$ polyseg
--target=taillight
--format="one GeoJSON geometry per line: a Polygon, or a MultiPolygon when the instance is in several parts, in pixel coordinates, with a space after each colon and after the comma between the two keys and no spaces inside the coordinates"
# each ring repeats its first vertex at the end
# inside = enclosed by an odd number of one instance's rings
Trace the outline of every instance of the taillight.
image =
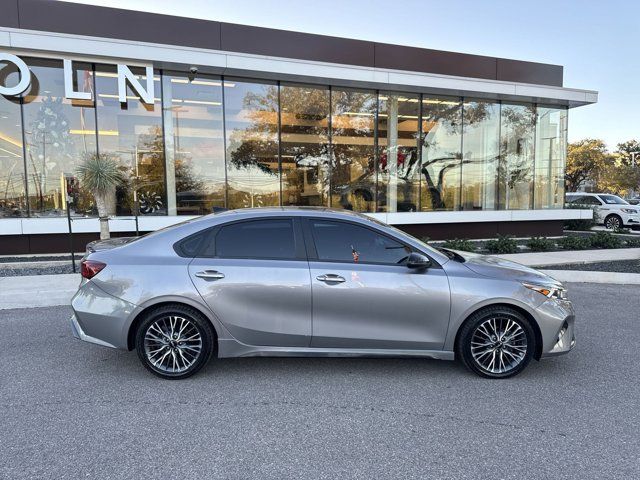
{"type": "Polygon", "coordinates": [[[91,279],[107,266],[105,263],[93,260],[83,260],[81,263],[81,276],[87,279],[91,279]]]}

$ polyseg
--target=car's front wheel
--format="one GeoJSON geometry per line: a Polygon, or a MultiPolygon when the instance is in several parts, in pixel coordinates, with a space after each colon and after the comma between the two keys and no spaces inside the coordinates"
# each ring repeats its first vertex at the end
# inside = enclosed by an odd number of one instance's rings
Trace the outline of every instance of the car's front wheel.
{"type": "Polygon", "coordinates": [[[619,229],[623,227],[623,223],[621,218],[617,215],[613,214],[606,217],[604,224],[607,229],[615,230],[619,229]]]}
{"type": "Polygon", "coordinates": [[[515,310],[507,307],[491,307],[480,311],[471,316],[462,327],[457,342],[456,354],[465,366],[478,375],[489,378],[505,378],[513,376],[521,372],[529,363],[535,350],[535,335],[529,322],[522,314],[515,310]]]}
{"type": "Polygon", "coordinates": [[[165,305],[147,313],[138,326],[135,343],[138,356],[145,367],[153,373],[161,377],[169,379],[181,379],[193,375],[205,365],[211,356],[214,349],[215,336],[209,321],[194,309],[184,305],[165,305]]]}

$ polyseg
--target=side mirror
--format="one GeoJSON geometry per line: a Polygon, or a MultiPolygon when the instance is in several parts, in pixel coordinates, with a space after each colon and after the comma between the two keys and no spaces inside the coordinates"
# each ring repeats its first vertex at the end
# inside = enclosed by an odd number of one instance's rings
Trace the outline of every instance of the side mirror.
{"type": "Polygon", "coordinates": [[[427,257],[419,253],[413,252],[409,256],[406,264],[408,268],[413,269],[424,269],[428,268],[432,265],[431,260],[427,257]]]}

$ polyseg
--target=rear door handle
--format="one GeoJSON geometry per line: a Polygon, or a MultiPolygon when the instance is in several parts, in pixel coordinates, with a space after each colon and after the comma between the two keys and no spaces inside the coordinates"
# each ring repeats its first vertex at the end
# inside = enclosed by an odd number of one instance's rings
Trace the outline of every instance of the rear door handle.
{"type": "Polygon", "coordinates": [[[215,280],[225,278],[224,274],[215,270],[206,270],[199,272],[195,273],[195,276],[201,278],[209,280],[215,280]]]}
{"type": "Polygon", "coordinates": [[[341,276],[334,274],[324,274],[326,275],[321,275],[316,277],[316,279],[323,282],[332,283],[340,283],[345,282],[345,278],[341,276]]]}

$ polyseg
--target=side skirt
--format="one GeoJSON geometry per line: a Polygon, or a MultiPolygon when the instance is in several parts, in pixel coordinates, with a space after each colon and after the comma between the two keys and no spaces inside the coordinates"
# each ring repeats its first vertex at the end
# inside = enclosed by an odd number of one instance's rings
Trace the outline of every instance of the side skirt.
{"type": "Polygon", "coordinates": [[[364,349],[330,348],[292,347],[258,346],[246,345],[231,339],[219,339],[218,357],[222,358],[263,356],[268,357],[401,357],[418,357],[445,360],[454,360],[454,351],[429,350],[389,349],[364,349]]]}

